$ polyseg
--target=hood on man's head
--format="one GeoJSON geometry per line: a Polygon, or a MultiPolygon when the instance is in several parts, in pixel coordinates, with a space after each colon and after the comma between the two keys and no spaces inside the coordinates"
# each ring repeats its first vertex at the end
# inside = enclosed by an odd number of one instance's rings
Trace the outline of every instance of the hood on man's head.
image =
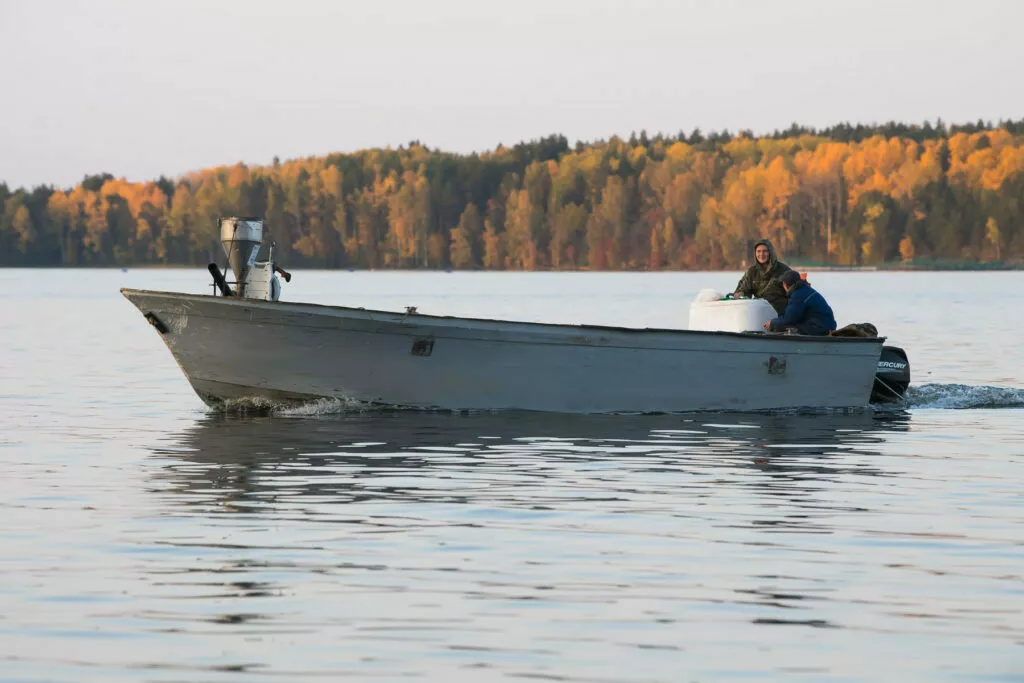
{"type": "Polygon", "coordinates": [[[773,266],[777,263],[778,259],[776,252],[770,240],[766,239],[761,239],[756,242],[753,247],[754,255],[754,262],[757,263],[756,258],[756,250],[759,245],[764,245],[768,248],[769,254],[768,266],[773,266]]]}

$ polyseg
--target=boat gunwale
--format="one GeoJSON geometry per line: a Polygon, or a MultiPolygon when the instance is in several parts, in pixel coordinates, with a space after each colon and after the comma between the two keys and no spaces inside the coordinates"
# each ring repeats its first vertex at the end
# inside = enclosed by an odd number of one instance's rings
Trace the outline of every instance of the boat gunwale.
{"type": "Polygon", "coordinates": [[[120,288],[120,293],[128,299],[128,294],[154,295],[174,299],[196,299],[209,300],[228,305],[271,307],[279,305],[307,307],[345,312],[395,316],[406,319],[424,318],[436,320],[461,321],[571,330],[609,331],[631,333],[659,333],[684,336],[724,336],[748,339],[764,339],[835,344],[860,343],[884,343],[887,337],[852,337],[823,335],[777,334],[769,335],[759,332],[741,332],[660,328],[641,328],[586,324],[553,323],[454,316],[446,316],[423,313],[410,313],[306,302],[276,301],[210,295],[129,288],[120,288]]]}

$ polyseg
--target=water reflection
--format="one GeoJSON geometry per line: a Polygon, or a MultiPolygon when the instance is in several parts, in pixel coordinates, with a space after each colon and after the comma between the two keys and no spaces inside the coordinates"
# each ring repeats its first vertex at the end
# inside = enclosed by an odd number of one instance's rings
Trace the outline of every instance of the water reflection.
{"type": "MultiPolygon", "coordinates": [[[[158,512],[142,528],[149,543],[169,549],[144,565],[153,596],[143,620],[192,635],[233,639],[232,667],[258,667],[266,680],[298,680],[305,677],[426,677],[439,680],[480,680],[472,674],[574,681],[632,681],[641,667],[651,680],[679,680],[679,652],[699,653],[701,680],[736,680],[759,676],[785,681],[793,671],[870,681],[872,665],[838,661],[829,643],[858,642],[887,658],[922,638],[959,635],[968,627],[991,636],[975,652],[998,655],[1019,632],[1014,613],[994,613],[985,595],[1005,594],[1017,557],[1007,548],[991,545],[985,567],[975,548],[966,562],[961,554],[971,531],[932,530],[931,522],[958,500],[936,498],[921,466],[892,447],[913,425],[908,414],[866,412],[792,415],[578,416],[393,412],[304,417],[251,417],[210,414],[150,449],[147,498],[158,512]],[[297,662],[255,638],[302,640],[308,661],[297,662]],[[967,595],[948,591],[950,576],[979,586],[967,595]],[[735,652],[759,652],[756,661],[737,658],[735,652]]],[[[903,664],[907,680],[926,680],[914,660],[903,664]]]]}
{"type": "MultiPolygon", "coordinates": [[[[431,592],[450,580],[452,593],[488,604],[527,600],[613,604],[625,592],[664,600],[682,590],[687,600],[754,609],[751,624],[832,628],[836,622],[815,615],[834,590],[808,577],[810,566],[839,558],[813,538],[835,533],[836,519],[868,512],[871,483],[899,476],[881,449],[887,438],[910,427],[907,414],[866,412],[780,415],[565,416],[527,413],[471,414],[396,412],[297,418],[208,415],[152,452],[162,466],[154,469],[152,491],[199,521],[203,530],[198,537],[166,539],[173,547],[226,552],[212,577],[201,579],[191,569],[179,585],[199,587],[204,598],[260,596],[289,589],[289,583],[260,582],[257,577],[281,574],[339,580],[329,591],[400,590],[382,577],[399,577],[410,590],[431,592]],[[792,554],[801,559],[779,574],[763,570],[764,553],[792,554]],[[676,585],[686,572],[716,576],[717,589],[703,583],[676,585]],[[225,580],[225,573],[253,581],[225,580]],[[749,562],[763,569],[747,574],[749,562]],[[350,585],[347,575],[363,577],[350,585]]],[[[236,624],[259,619],[252,611],[239,609],[213,617],[217,623],[236,624]]],[[[647,616],[655,623],[674,623],[679,609],[652,609],[647,616]]]]}
{"type": "Polygon", "coordinates": [[[153,454],[169,460],[156,474],[160,491],[187,494],[192,501],[218,499],[227,511],[257,512],[276,500],[306,498],[322,503],[357,503],[382,499],[405,503],[449,503],[486,502],[494,505],[540,507],[566,501],[565,492],[543,492],[535,487],[545,481],[572,489],[568,499],[575,500],[580,487],[589,487],[611,502],[646,492],[639,485],[646,481],[658,488],[670,480],[684,490],[691,485],[707,490],[712,476],[717,486],[737,485],[793,500],[845,475],[885,476],[884,459],[878,448],[890,433],[909,430],[908,414],[860,411],[851,413],[764,415],[569,416],[527,413],[463,414],[410,412],[346,414],[311,417],[261,417],[209,414],[165,443],[152,447],[153,454]]]}

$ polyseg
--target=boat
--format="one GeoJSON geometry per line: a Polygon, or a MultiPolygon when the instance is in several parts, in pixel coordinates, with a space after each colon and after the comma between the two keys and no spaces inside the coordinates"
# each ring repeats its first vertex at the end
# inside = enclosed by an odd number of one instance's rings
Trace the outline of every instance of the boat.
{"type": "Polygon", "coordinates": [[[292,404],[331,398],[360,405],[443,410],[523,410],[568,413],[667,413],[861,407],[873,402],[900,401],[909,383],[909,363],[902,349],[886,346],[884,337],[822,337],[747,331],[662,329],[539,323],[429,315],[410,307],[404,312],[281,301],[278,276],[292,277],[273,261],[273,246],[267,261],[256,261],[262,245],[263,220],[230,216],[220,221],[221,240],[235,281],[229,282],[216,264],[209,264],[215,290],[209,295],[127,289],[120,290],[158,332],[197,394],[208,405],[218,407],[238,401],[292,404]]]}

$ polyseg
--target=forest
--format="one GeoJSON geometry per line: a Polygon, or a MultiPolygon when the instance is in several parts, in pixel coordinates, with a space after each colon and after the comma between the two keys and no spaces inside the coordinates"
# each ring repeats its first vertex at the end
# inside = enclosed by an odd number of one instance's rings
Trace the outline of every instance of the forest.
{"type": "Polygon", "coordinates": [[[769,135],[694,131],[574,143],[559,134],[478,154],[451,154],[414,141],[398,147],[274,162],[263,166],[235,164],[144,182],[129,182],[106,172],[88,176],[74,187],[11,188],[0,182],[0,266],[101,267],[155,265],[203,265],[223,258],[216,228],[219,216],[263,216],[278,261],[289,268],[591,270],[733,269],[750,263],[752,242],[769,237],[787,262],[809,265],[910,267],[1015,266],[1024,264],[1024,119],[997,123],[841,125],[819,130],[796,125],[769,135]]]}

